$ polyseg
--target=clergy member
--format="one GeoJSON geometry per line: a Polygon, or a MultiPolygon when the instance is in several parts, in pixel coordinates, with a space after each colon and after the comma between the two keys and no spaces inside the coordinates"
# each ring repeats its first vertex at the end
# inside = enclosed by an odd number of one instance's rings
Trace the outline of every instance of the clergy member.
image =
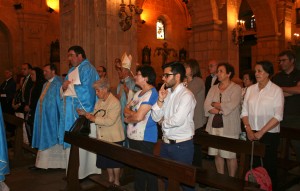
{"type": "Polygon", "coordinates": [[[0,107],[0,185],[1,191],[9,191],[9,189],[5,183],[4,181],[5,179],[5,175],[9,173],[8,156],[8,155],[5,130],[3,118],[1,106],[0,107]]]}
{"type": "Polygon", "coordinates": [[[121,115],[122,125],[124,129],[125,138],[126,138],[125,142],[125,146],[128,146],[127,135],[127,126],[125,122],[124,121],[124,109],[127,104],[132,98],[134,94],[138,89],[135,85],[135,81],[134,81],[132,72],[131,71],[132,56],[131,55],[127,55],[126,51],[122,56],[121,63],[122,64],[116,64],[116,68],[120,76],[120,83],[118,84],[117,91],[117,95],[116,97],[120,100],[121,106],[121,115]]]}
{"type": "MultiPolygon", "coordinates": [[[[63,99],[63,111],[61,114],[61,122],[64,128],[61,128],[60,137],[61,142],[64,138],[64,131],[69,131],[71,127],[75,121],[78,117],[77,109],[81,109],[89,113],[93,112],[96,101],[96,95],[95,91],[93,87],[94,82],[98,80],[99,76],[94,66],[90,63],[86,57],[85,51],[82,47],[78,46],[73,46],[68,49],[68,59],[72,66],[69,71],[62,85],[61,90],[61,95],[63,99]]],[[[78,174],[78,178],[82,179],[91,174],[97,174],[101,173],[101,169],[96,168],[96,154],[87,151],[79,148],[80,161],[80,165],[78,174]]],[[[93,128],[90,133],[95,133],[89,135],[96,138],[96,133],[93,128]]],[[[64,145],[68,152],[69,152],[70,145],[64,142],[64,145]]]]}
{"type": "Polygon", "coordinates": [[[59,131],[60,111],[62,110],[62,106],[60,98],[60,88],[62,84],[61,80],[56,74],[56,66],[52,64],[48,64],[43,67],[43,72],[44,76],[47,81],[44,85],[43,89],[38,101],[35,114],[32,145],[33,148],[37,148],[38,150],[35,167],[44,169],[53,168],[59,168],[66,169],[66,153],[63,147],[63,142],[61,139],[59,142],[59,131]]]}

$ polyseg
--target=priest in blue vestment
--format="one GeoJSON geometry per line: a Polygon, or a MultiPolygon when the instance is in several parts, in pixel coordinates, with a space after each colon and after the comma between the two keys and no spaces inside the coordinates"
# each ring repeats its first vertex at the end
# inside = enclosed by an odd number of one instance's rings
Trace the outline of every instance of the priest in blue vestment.
{"type": "Polygon", "coordinates": [[[9,168],[8,157],[8,152],[6,138],[5,128],[3,118],[2,109],[0,105],[0,188],[3,190],[9,190],[5,183],[4,184],[5,176],[5,175],[9,173],[10,172],[9,168]]]}
{"type": "Polygon", "coordinates": [[[33,148],[37,148],[38,150],[35,167],[40,168],[46,169],[51,168],[61,168],[66,169],[66,164],[65,162],[66,158],[66,153],[63,147],[63,140],[58,136],[62,136],[59,133],[60,125],[60,112],[62,112],[62,106],[60,96],[60,88],[62,84],[62,79],[56,75],[56,66],[52,64],[48,64],[43,67],[44,76],[47,81],[44,85],[36,107],[36,110],[34,120],[34,124],[32,146],[33,148]]]}
{"type": "MultiPolygon", "coordinates": [[[[99,76],[94,66],[90,63],[86,57],[85,52],[83,48],[79,46],[73,46],[68,49],[68,59],[73,67],[69,70],[64,82],[63,83],[61,89],[61,93],[63,100],[62,106],[64,106],[62,114],[61,122],[63,127],[60,132],[61,136],[60,137],[63,141],[64,135],[64,131],[69,131],[71,127],[75,121],[78,117],[78,112],[77,114],[76,109],[82,109],[89,113],[93,112],[96,101],[97,100],[95,91],[93,85],[95,81],[99,80],[99,76]]],[[[82,149],[79,150],[80,156],[79,179],[83,179],[90,174],[101,173],[101,170],[96,167],[96,154],[88,152],[82,149]]],[[[96,129],[91,129],[90,137],[96,137],[96,129]]],[[[70,148],[70,144],[64,143],[65,148],[70,148]]]]}

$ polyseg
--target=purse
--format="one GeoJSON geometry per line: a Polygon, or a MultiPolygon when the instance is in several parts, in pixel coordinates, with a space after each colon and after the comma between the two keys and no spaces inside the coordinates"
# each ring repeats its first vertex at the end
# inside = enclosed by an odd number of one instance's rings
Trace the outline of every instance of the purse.
{"type": "MultiPolygon", "coordinates": [[[[215,114],[212,121],[212,127],[215,128],[222,128],[223,126],[223,121],[222,114],[215,114]]],[[[220,92],[220,102],[221,104],[222,95],[220,92]]]]}
{"type": "Polygon", "coordinates": [[[254,168],[253,167],[253,159],[254,145],[254,141],[252,141],[251,159],[250,166],[250,170],[246,173],[245,178],[246,181],[252,182],[256,183],[260,185],[260,189],[268,191],[272,191],[272,182],[270,177],[268,173],[264,167],[263,166],[262,157],[261,160],[261,166],[254,168]]]}
{"type": "Polygon", "coordinates": [[[222,114],[215,114],[214,118],[213,116],[212,127],[215,128],[222,128],[223,126],[223,121],[222,114]]]}
{"type": "Polygon", "coordinates": [[[90,122],[91,124],[90,120],[85,117],[86,116],[80,115],[76,120],[71,127],[69,131],[72,132],[82,135],[88,136],[89,135],[91,131],[90,126],[90,122]]]}

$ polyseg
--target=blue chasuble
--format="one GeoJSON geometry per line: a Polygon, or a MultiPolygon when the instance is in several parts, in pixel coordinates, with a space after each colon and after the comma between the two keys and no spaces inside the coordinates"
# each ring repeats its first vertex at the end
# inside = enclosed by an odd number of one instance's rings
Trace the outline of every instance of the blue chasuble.
{"type": "Polygon", "coordinates": [[[36,107],[34,122],[32,145],[33,148],[38,148],[38,150],[45,150],[57,144],[63,144],[63,142],[60,138],[59,130],[60,128],[60,112],[62,112],[62,102],[60,98],[60,88],[62,84],[61,79],[57,76],[55,76],[52,82],[46,82],[43,87],[42,93],[36,107]],[[47,89],[47,83],[51,83],[50,84],[47,89]],[[44,95],[42,99],[43,93],[44,95]]]}
{"type": "Polygon", "coordinates": [[[5,175],[9,173],[8,155],[8,152],[6,138],[5,128],[4,124],[2,110],[0,105],[0,182],[4,181],[5,179],[5,175]]]}
{"type": "MultiPolygon", "coordinates": [[[[92,64],[86,59],[81,63],[79,64],[78,69],[79,76],[81,84],[79,85],[74,85],[74,87],[77,97],[73,97],[69,96],[63,97],[63,111],[61,114],[61,122],[64,128],[61,128],[60,137],[61,141],[63,141],[64,135],[64,131],[69,131],[71,127],[75,121],[78,117],[78,113],[76,111],[77,108],[83,109],[87,112],[93,112],[95,103],[97,99],[95,89],[94,91],[93,85],[95,81],[99,80],[99,76],[96,70],[92,64]]],[[[72,67],[68,72],[68,74],[65,79],[68,80],[68,76],[76,67],[72,67]]],[[[69,148],[70,144],[64,142],[64,148],[69,148]]]]}
{"type": "MultiPolygon", "coordinates": [[[[126,123],[125,125],[124,118],[124,109],[127,104],[127,97],[125,92],[123,88],[123,84],[121,83],[119,83],[117,89],[117,93],[118,95],[120,91],[122,91],[121,98],[120,96],[121,110],[121,118],[124,131],[125,135],[127,134],[126,123]]],[[[137,92],[135,91],[140,90],[135,86],[135,82],[133,78],[128,77],[124,80],[126,84],[126,86],[129,88],[127,89],[134,91],[132,92],[137,92]]]]}

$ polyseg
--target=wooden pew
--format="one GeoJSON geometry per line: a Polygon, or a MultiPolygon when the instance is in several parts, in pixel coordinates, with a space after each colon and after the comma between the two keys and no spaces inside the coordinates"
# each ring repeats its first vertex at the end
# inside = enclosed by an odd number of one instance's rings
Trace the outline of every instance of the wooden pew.
{"type": "Polygon", "coordinates": [[[280,150],[280,163],[284,163],[284,165],[282,165],[282,167],[288,170],[300,165],[298,161],[292,161],[289,159],[291,152],[290,154],[291,146],[291,141],[294,140],[300,141],[300,129],[285,127],[283,127],[279,128],[281,129],[280,136],[282,140],[282,150],[280,150]]]}
{"type": "Polygon", "coordinates": [[[164,177],[168,178],[168,191],[180,191],[180,183],[192,186],[195,186],[196,176],[196,168],[190,165],[183,164],[156,156],[147,154],[134,150],[122,147],[118,145],[103,141],[69,132],[65,132],[65,141],[72,144],[70,152],[70,157],[68,166],[67,179],[67,191],[78,191],[82,190],[78,178],[79,156],[79,147],[94,153],[98,153],[105,156],[124,163],[135,168],[138,168],[158,175],[164,177]]]}
{"type": "MultiPolygon", "coordinates": [[[[199,144],[203,147],[212,147],[237,153],[239,156],[239,166],[237,174],[237,178],[230,177],[226,175],[222,175],[210,169],[202,168],[197,169],[197,182],[206,185],[216,188],[224,190],[240,191],[241,190],[250,190],[257,189],[258,185],[248,182],[244,181],[245,174],[249,170],[250,166],[250,160],[252,144],[251,142],[247,141],[240,140],[222,137],[218,136],[210,135],[205,132],[202,132],[194,136],[194,143],[199,144]]],[[[259,142],[255,142],[254,156],[258,156],[263,157],[265,150],[265,146],[259,142]]]]}
{"type": "Polygon", "coordinates": [[[279,129],[281,129],[280,135],[281,139],[281,144],[279,148],[279,152],[278,165],[278,172],[281,178],[280,178],[278,183],[280,190],[284,190],[295,184],[299,183],[300,177],[299,172],[300,174],[300,170],[296,171],[295,169],[300,169],[300,165],[299,161],[295,160],[291,160],[290,157],[292,148],[291,141],[294,140],[300,141],[300,129],[295,128],[283,127],[283,126],[279,129]],[[293,168],[296,173],[290,173],[290,172],[293,168]]]}
{"type": "Polygon", "coordinates": [[[13,149],[14,151],[14,155],[13,159],[10,160],[10,165],[13,167],[26,165],[31,164],[33,164],[35,160],[35,157],[31,156],[32,157],[26,156],[25,155],[24,150],[28,151],[36,156],[37,150],[32,148],[28,145],[26,145],[23,141],[23,127],[24,119],[17,117],[14,115],[3,113],[4,121],[9,124],[13,125],[17,127],[16,129],[14,143],[13,149]]]}

